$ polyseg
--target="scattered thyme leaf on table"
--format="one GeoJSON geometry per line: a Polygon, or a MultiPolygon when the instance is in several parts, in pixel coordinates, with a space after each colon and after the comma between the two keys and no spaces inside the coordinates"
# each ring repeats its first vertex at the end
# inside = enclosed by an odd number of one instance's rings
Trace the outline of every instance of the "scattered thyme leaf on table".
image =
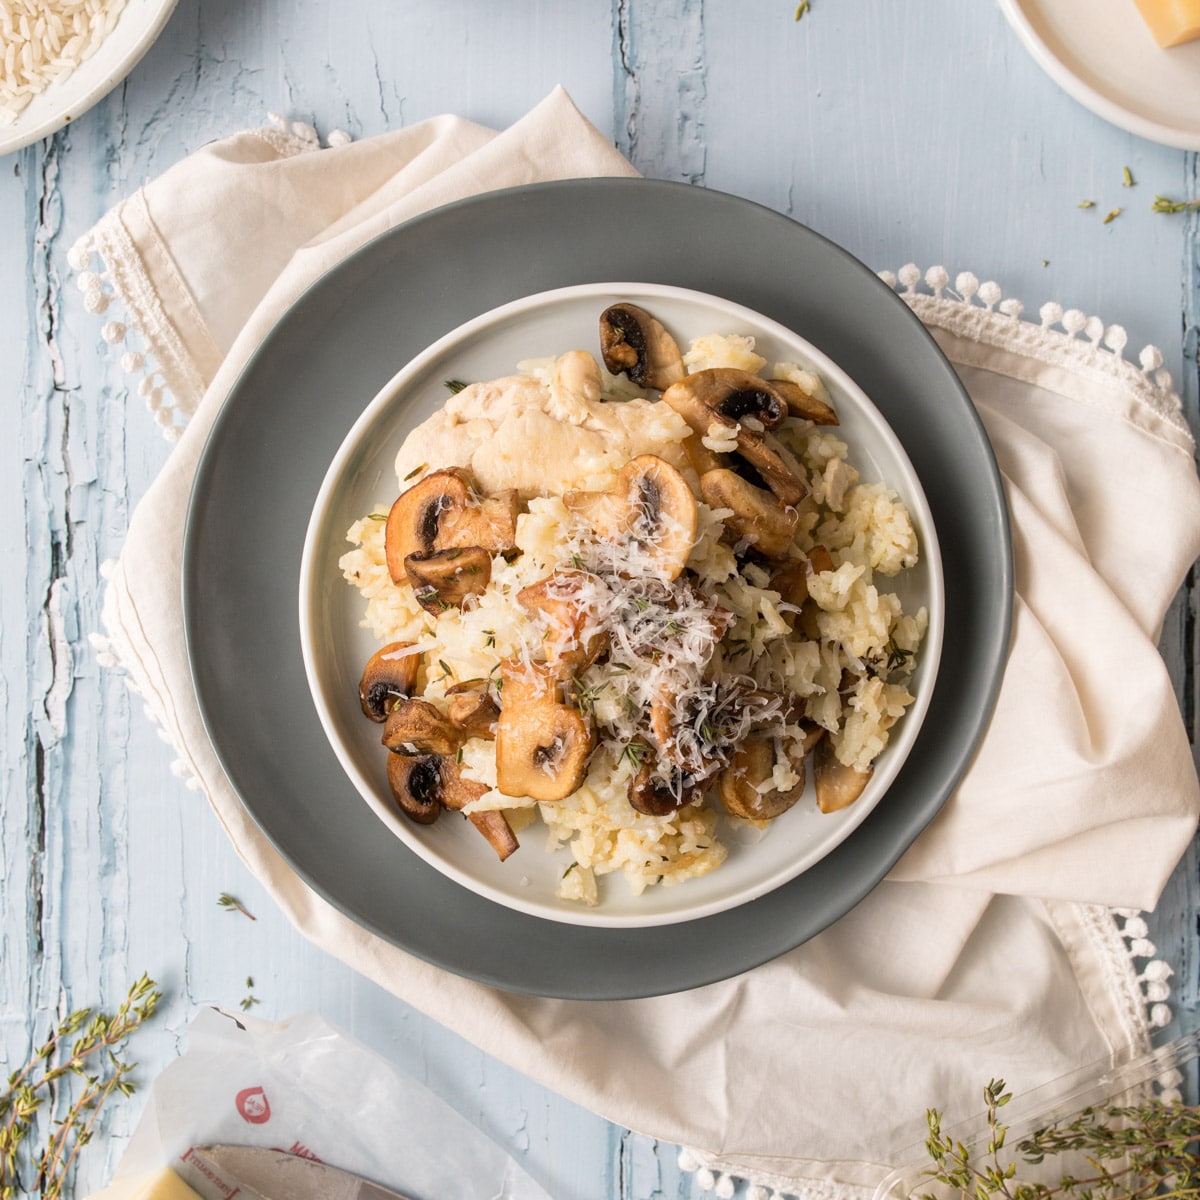
{"type": "Polygon", "coordinates": [[[258,1005],[262,1002],[253,994],[254,981],[253,978],[248,976],[246,982],[247,993],[240,1002],[240,1008],[244,1011],[248,1011],[253,1007],[258,1005]]]}
{"type": "Polygon", "coordinates": [[[1200,1196],[1200,1107],[1152,1100],[1129,1106],[1108,1105],[1085,1108],[1073,1118],[1050,1124],[1021,1139],[1015,1148],[1020,1161],[1003,1152],[1009,1128],[999,1120],[999,1111],[1013,1099],[1003,1080],[992,1080],[983,1090],[988,1113],[985,1151],[976,1158],[968,1147],[942,1133],[940,1111],[928,1109],[926,1149],[933,1164],[923,1174],[956,1191],[966,1200],[1195,1200],[1200,1196]],[[1067,1152],[1087,1163],[1082,1176],[1063,1172],[1057,1183],[1028,1182],[1019,1178],[1023,1167],[1041,1166],[1067,1152]]]}
{"type": "Polygon", "coordinates": [[[219,906],[229,911],[235,911],[240,913],[251,920],[256,920],[256,917],[235,897],[228,893],[221,893],[217,902],[219,906]]]}
{"type": "Polygon", "coordinates": [[[135,1065],[119,1057],[125,1041],[154,1013],[163,994],[145,973],[129,989],[124,1000],[112,1016],[89,1008],[76,1010],[60,1021],[45,1041],[35,1049],[25,1066],[9,1074],[0,1098],[0,1200],[11,1200],[18,1195],[36,1195],[45,1200],[60,1200],[68,1186],[80,1151],[93,1138],[104,1104],[114,1092],[130,1096],[136,1088],[129,1076],[135,1065]],[[46,1140],[39,1153],[32,1146],[44,1136],[46,1140]]]}
{"type": "Polygon", "coordinates": [[[1175,214],[1200,208],[1200,200],[1182,201],[1173,200],[1157,194],[1151,207],[1154,212],[1158,213],[1175,214]]]}

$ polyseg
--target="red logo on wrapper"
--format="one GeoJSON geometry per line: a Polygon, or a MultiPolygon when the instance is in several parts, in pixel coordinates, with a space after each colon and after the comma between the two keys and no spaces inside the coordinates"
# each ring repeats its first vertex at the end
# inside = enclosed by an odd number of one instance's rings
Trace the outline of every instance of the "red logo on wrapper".
{"type": "Polygon", "coordinates": [[[262,1124],[268,1122],[271,1116],[270,1106],[265,1093],[261,1086],[254,1086],[243,1089],[236,1094],[235,1103],[238,1112],[245,1121],[252,1124],[262,1124]]]}

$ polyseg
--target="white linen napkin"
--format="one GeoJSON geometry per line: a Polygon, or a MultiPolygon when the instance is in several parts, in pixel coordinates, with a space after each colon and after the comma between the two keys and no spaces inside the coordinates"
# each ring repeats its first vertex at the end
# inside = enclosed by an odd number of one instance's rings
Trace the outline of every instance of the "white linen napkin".
{"type": "Polygon", "coordinates": [[[1018,593],[1011,655],[992,728],[964,783],[882,886],[832,928],[780,959],[723,983],[656,999],[588,1004],[511,995],[444,973],[363,932],[306,887],[263,838],[223,776],[198,716],[180,629],[180,553],[190,482],[209,427],[249,354],[303,287],[369,238],[428,207],[493,188],[564,177],[635,174],[559,90],[502,134],[447,116],[366,141],[320,148],[309,128],[253,130],[204,148],[118,206],[71,252],[90,308],[101,313],[116,299],[129,315],[103,327],[114,344],[135,326],[146,346],[124,352],[159,423],[181,440],[133,516],[125,549],[110,571],[104,650],[128,672],[247,863],[299,929],[320,946],[528,1075],[622,1125],[683,1146],[711,1183],[724,1171],[792,1195],[867,1194],[899,1151],[922,1137],[926,1105],[972,1113],[983,1082],[997,1074],[1030,1087],[1123,1046],[1146,1044],[1151,1023],[1162,1023],[1167,966],[1155,962],[1135,910],[1151,907],[1195,829],[1200,796],[1185,732],[1156,642],[1167,606],[1200,548],[1200,490],[1181,408],[1151,351],[1139,367],[1125,360],[1121,330],[1048,305],[1039,325],[1018,319],[1019,307],[965,274],[949,296],[945,271],[905,268],[895,282],[955,363],[985,422],[1002,468],[1014,526],[1018,593]]]}

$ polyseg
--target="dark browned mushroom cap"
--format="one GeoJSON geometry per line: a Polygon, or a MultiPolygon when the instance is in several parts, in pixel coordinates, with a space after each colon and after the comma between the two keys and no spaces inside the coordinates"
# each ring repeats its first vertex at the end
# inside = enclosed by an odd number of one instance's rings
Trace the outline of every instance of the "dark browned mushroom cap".
{"type": "Polygon", "coordinates": [[[626,374],[629,379],[640,387],[663,390],[684,377],[684,366],[677,343],[660,322],[642,308],[629,303],[619,303],[607,308],[600,317],[600,347],[605,366],[614,375],[626,374]]]}
{"type": "MultiPolygon", "coordinates": [[[[432,824],[444,808],[459,811],[488,792],[486,785],[463,778],[454,756],[437,754],[410,756],[393,754],[388,756],[388,781],[393,797],[406,816],[420,824],[432,824]]],[[[489,843],[503,862],[520,846],[503,812],[494,811],[468,814],[468,819],[489,843]]]]}
{"type": "Polygon", "coordinates": [[[832,742],[827,736],[817,743],[814,753],[814,780],[818,807],[824,813],[831,813],[846,807],[859,798],[873,774],[873,767],[862,772],[844,764],[836,756],[832,742]]]}
{"type": "Polygon", "coordinates": [[[485,591],[491,579],[492,556],[486,549],[472,546],[438,551],[431,553],[412,553],[404,559],[405,574],[414,590],[415,597],[422,607],[434,615],[450,607],[458,607],[469,595],[478,595],[485,591]]]}
{"type": "Polygon", "coordinates": [[[368,660],[359,684],[359,696],[362,710],[369,719],[380,723],[386,720],[389,712],[397,701],[408,698],[416,685],[421,655],[414,653],[403,653],[414,644],[407,642],[392,642],[383,647],[368,660]]]}
{"type": "Polygon", "coordinates": [[[671,770],[669,780],[655,772],[650,763],[643,763],[629,785],[628,794],[629,803],[637,811],[649,816],[666,816],[694,802],[702,793],[702,785],[689,776],[678,770],[671,770]]]}
{"type": "Polygon", "coordinates": [[[506,552],[514,549],[516,522],[519,506],[515,490],[507,490],[492,497],[476,498],[473,493],[473,479],[467,470],[455,467],[433,472],[402,493],[390,508],[385,527],[385,552],[388,571],[394,583],[406,581],[405,559],[412,555],[430,555],[437,551],[473,547],[494,553],[506,552]]]}
{"type": "Polygon", "coordinates": [[[770,381],[739,368],[710,368],[693,373],[671,387],[664,399],[700,433],[707,429],[701,409],[732,422],[740,422],[749,417],[761,423],[762,428],[774,429],[789,415],[787,394],[778,381],[770,381]]]}
{"type": "Polygon", "coordinates": [[[385,529],[385,553],[390,576],[396,584],[405,580],[404,560],[411,554],[431,554],[437,546],[443,519],[450,511],[465,508],[470,498],[471,486],[469,473],[457,467],[433,472],[404,491],[389,508],[385,529]]]}
{"type": "Polygon", "coordinates": [[[463,733],[432,704],[425,700],[410,698],[396,703],[388,715],[381,740],[384,746],[398,755],[453,754],[465,739],[463,733]]]}
{"type": "Polygon", "coordinates": [[[803,792],[805,770],[803,758],[798,755],[789,756],[790,765],[799,778],[799,783],[785,792],[775,788],[759,790],[773,775],[776,751],[773,739],[751,736],[736,750],[728,766],[722,771],[719,781],[719,792],[723,805],[730,814],[744,819],[761,821],[774,819],[795,805],[803,792]]]}
{"type": "Polygon", "coordinates": [[[743,371],[729,368],[713,368],[690,375],[667,390],[662,397],[688,424],[701,439],[717,435],[721,441],[736,442],[738,452],[784,505],[795,505],[806,495],[807,488],[791,455],[767,432],[787,416],[787,403],[772,390],[773,384],[743,371]],[[750,387],[749,382],[760,386],[760,390],[750,387]],[[759,399],[762,407],[753,408],[759,399]]]}
{"type": "Polygon", "coordinates": [[[705,473],[700,479],[701,495],[711,508],[732,510],[732,515],[724,517],[724,524],[742,540],[769,559],[784,558],[792,543],[800,516],[795,508],[781,505],[771,493],[749,482],[732,470],[723,468],[705,473]]]}
{"type": "Polygon", "coordinates": [[[437,755],[409,756],[388,754],[387,774],[390,790],[399,807],[410,819],[420,824],[432,824],[441,812],[442,800],[441,758],[437,755]]]}

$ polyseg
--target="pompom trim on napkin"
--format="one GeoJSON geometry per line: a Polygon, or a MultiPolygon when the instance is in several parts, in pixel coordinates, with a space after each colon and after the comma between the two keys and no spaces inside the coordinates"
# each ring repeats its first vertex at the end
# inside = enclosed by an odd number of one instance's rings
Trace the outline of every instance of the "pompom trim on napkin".
{"type": "MultiPolygon", "coordinates": [[[[102,339],[121,354],[120,365],[127,374],[138,377],[137,390],[166,439],[177,441],[205,391],[205,375],[166,316],[140,259],[115,209],[68,250],[68,263],[77,274],[77,285],[83,293],[86,310],[100,317],[116,302],[123,311],[124,319],[110,317],[101,328],[102,339]]],[[[347,144],[353,137],[342,129],[330,132],[323,143],[314,126],[269,112],[268,126],[246,132],[267,144],[280,159],[347,144]]]]}
{"type": "Polygon", "coordinates": [[[1107,325],[1100,317],[1053,302],[1045,302],[1038,311],[1039,325],[1023,318],[1025,307],[1020,300],[1005,297],[996,281],[980,282],[972,272],[959,272],[951,289],[949,272],[942,266],[932,266],[924,272],[911,262],[897,272],[879,271],[879,277],[899,294],[927,327],[937,328],[983,346],[1013,352],[1052,366],[1063,365],[1087,380],[1117,382],[1130,391],[1148,413],[1157,418],[1189,449],[1194,444],[1177,391],[1159,348],[1151,344],[1141,348],[1136,366],[1124,356],[1129,343],[1127,331],[1120,325],[1107,325]],[[918,291],[923,282],[928,292],[918,291]]]}

